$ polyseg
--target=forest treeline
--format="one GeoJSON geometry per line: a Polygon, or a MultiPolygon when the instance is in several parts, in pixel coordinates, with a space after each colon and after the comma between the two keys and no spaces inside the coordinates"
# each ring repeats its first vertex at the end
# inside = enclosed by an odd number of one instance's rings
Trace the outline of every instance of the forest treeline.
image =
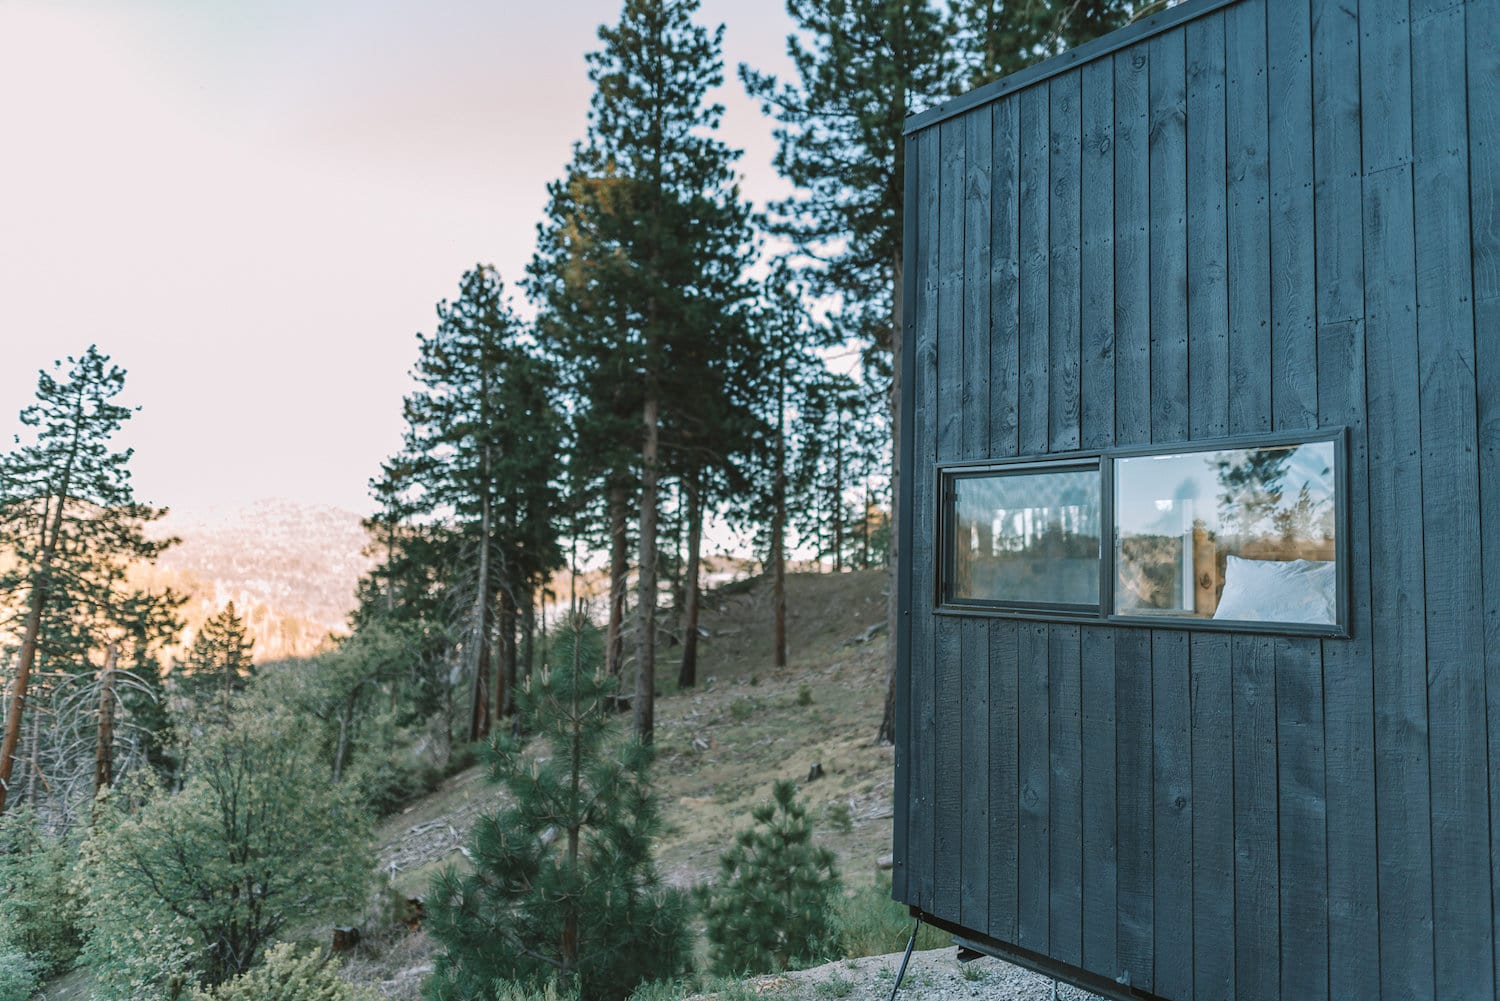
{"type": "MultiPolygon", "coordinates": [[[[493,268],[476,264],[419,339],[403,444],[371,480],[378,511],[366,524],[376,566],[361,582],[350,635],[319,658],[254,667],[240,613],[228,605],[169,663],[165,651],[182,645],[181,595],[141,586],[131,572],[175,544],[149,530],[163,512],[134,496],[129,453],[111,442],[133,410],[121,403],[126,373],[96,346],[41,373],[15,449],[0,455],[0,647],[6,713],[0,743],[0,979],[8,956],[40,976],[82,958],[112,970],[122,996],[181,996],[186,986],[209,989],[252,971],[288,924],[346,904],[367,887],[369,817],[421,791],[485,740],[504,761],[535,726],[588,727],[588,746],[609,749],[598,769],[646,795],[660,646],[676,646],[677,687],[696,684],[700,569],[706,525],[724,522],[751,539],[775,587],[775,628],[765,641],[768,661],[786,664],[784,570],[793,551],[836,571],[893,561],[902,320],[903,125],[908,114],[1120,25],[1143,11],[1113,0],[791,0],[790,78],[741,65],[738,81],[776,123],[777,166],[796,193],[768,206],[752,207],[738,188],[738,153],[721,138],[722,29],[697,24],[698,0],[628,0],[586,61],[594,96],[569,164],[551,185],[531,264],[507,284],[493,268]],[[600,606],[546,619],[560,571],[597,553],[608,565],[609,590],[600,606]],[[578,706],[607,704],[632,714],[624,744],[578,706]],[[597,640],[597,670],[556,660],[597,640]],[[558,709],[561,678],[571,685],[572,710],[558,709]],[[312,838],[331,851],[288,852],[312,838]]],[[[606,831],[627,839],[632,867],[646,865],[652,823],[606,831]]],[[[580,927],[564,925],[564,981],[578,972],[580,927]]],[[[449,956],[461,956],[466,934],[466,903],[450,916],[449,956]]],[[[895,660],[890,661],[885,712],[870,736],[892,737],[895,660]]],[[[654,884],[647,865],[629,898],[647,907],[654,884]]],[[[543,831],[528,866],[557,847],[543,831]]],[[[645,819],[653,810],[639,797],[621,810],[645,819]]]]}

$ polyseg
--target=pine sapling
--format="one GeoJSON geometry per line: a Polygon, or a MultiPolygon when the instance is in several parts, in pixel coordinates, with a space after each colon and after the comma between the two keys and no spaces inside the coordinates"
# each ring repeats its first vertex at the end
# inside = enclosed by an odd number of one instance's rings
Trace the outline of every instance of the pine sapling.
{"type": "Polygon", "coordinates": [[[795,783],[784,779],[775,783],[772,801],[753,810],[754,826],[737,834],[734,846],[721,856],[719,885],[699,887],[697,893],[705,915],[713,969],[726,974],[773,971],[822,960],[836,953],[838,944],[837,903],[841,885],[832,851],[813,845],[813,824],[797,798],[795,783]]]}

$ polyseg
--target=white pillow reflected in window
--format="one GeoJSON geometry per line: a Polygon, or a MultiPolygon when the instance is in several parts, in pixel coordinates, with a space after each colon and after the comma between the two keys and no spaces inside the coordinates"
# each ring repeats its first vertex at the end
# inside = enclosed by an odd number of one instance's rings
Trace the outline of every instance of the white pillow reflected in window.
{"type": "Polygon", "coordinates": [[[1223,591],[1213,618],[1219,620],[1330,624],[1336,622],[1336,575],[1334,562],[1299,559],[1287,561],[1245,559],[1231,555],[1227,559],[1223,591]]]}

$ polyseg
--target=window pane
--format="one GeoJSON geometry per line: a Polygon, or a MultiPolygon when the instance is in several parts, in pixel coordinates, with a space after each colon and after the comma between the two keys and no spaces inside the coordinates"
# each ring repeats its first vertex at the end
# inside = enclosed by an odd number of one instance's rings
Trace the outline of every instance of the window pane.
{"type": "Polygon", "coordinates": [[[1335,447],[1331,441],[1297,445],[1209,451],[1115,460],[1116,561],[1115,610],[1119,614],[1184,616],[1225,620],[1333,624],[1337,621],[1335,545],[1335,447]]]}
{"type": "Polygon", "coordinates": [[[1098,604],[1100,567],[1100,476],[1097,466],[1077,469],[955,477],[952,543],[952,598],[956,600],[984,600],[1036,604],[1098,604]]]}

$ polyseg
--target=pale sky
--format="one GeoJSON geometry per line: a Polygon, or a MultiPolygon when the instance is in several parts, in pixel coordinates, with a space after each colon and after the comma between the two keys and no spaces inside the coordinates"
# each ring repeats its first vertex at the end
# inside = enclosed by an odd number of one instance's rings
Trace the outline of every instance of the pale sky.
{"type": "MultiPolygon", "coordinates": [[[[0,449],[10,449],[18,412],[34,395],[37,368],[96,343],[129,371],[124,402],[143,406],[120,440],[137,449],[132,466],[139,498],[186,512],[272,496],[368,511],[367,481],[401,442],[400,403],[416,353],[416,331],[432,331],[436,300],[454,296],[462,271],[478,261],[496,264],[509,284],[522,278],[545,203],[545,184],[560,175],[583,128],[590,91],[582,56],[597,47],[596,25],[618,19],[619,0],[260,0],[0,0],[0,449]]],[[[741,60],[785,74],[784,38],[791,26],[780,0],[704,0],[700,23],[726,22],[726,141],[744,150],[745,193],[760,203],[787,190],[771,169],[771,125],[744,96],[733,71],[741,60]]]]}

